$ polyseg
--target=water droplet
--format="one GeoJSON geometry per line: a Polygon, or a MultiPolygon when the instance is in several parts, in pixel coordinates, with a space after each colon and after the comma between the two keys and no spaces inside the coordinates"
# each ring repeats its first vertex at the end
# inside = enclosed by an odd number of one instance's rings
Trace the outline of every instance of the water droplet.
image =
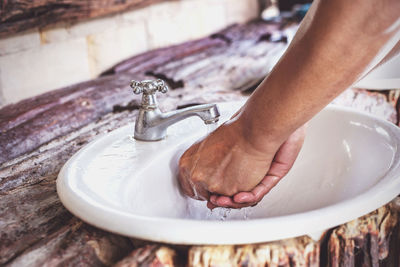
{"type": "Polygon", "coordinates": [[[248,220],[250,219],[251,211],[251,207],[247,208],[243,208],[242,211],[243,209],[243,218],[244,220],[248,220]]]}
{"type": "Polygon", "coordinates": [[[206,220],[211,220],[213,215],[213,210],[208,210],[208,211],[206,215],[206,220]]]}
{"type": "Polygon", "coordinates": [[[221,215],[220,220],[225,221],[228,217],[230,213],[231,209],[229,208],[222,208],[222,217],[221,215]]]}

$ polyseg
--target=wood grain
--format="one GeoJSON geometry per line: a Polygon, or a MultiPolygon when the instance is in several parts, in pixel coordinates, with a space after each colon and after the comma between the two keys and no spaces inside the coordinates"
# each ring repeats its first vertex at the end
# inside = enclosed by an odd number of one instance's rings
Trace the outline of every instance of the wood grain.
{"type": "MultiPolygon", "coordinates": [[[[235,25],[206,38],[167,48],[155,50],[130,58],[111,68],[97,79],[63,88],[4,107],[0,111],[0,265],[13,266],[110,266],[118,262],[122,266],[137,266],[144,262],[158,266],[162,265],[177,266],[187,265],[198,266],[209,266],[212,258],[224,265],[217,256],[225,251],[238,260],[232,263],[250,267],[250,262],[258,263],[269,262],[260,258],[270,255],[271,266],[294,266],[315,265],[326,254],[325,261],[334,264],[347,256],[346,251],[357,251],[352,245],[359,236],[369,241],[368,236],[372,236],[384,245],[378,246],[379,250],[385,252],[380,254],[379,262],[394,263],[396,257],[391,253],[398,244],[395,237],[398,230],[398,217],[395,213],[395,205],[389,206],[388,211],[370,215],[367,229],[380,229],[372,231],[358,230],[365,224],[363,219],[329,234],[325,242],[318,243],[306,238],[288,240],[276,243],[228,247],[224,250],[214,247],[177,247],[166,244],[132,242],[127,238],[91,227],[69,213],[61,204],[56,194],[55,183],[60,168],[76,151],[99,135],[133,122],[137,113],[139,97],[132,94],[128,86],[131,79],[163,77],[170,83],[174,84],[173,89],[166,95],[159,95],[159,102],[162,110],[172,110],[178,107],[198,103],[220,102],[246,99],[256,83],[268,73],[273,57],[282,53],[286,46],[284,38],[279,42],[272,42],[267,38],[273,33],[284,34],[281,25],[254,22],[244,25],[235,25]],[[350,233],[359,232],[358,237],[350,233]],[[340,246],[341,242],[345,242],[346,246],[340,246]],[[389,221],[382,219],[384,214],[389,221]]],[[[395,122],[399,114],[394,105],[398,102],[397,98],[388,100],[389,92],[371,92],[364,90],[350,89],[335,100],[337,104],[354,107],[395,122]]],[[[372,249],[362,249],[368,254],[372,249]]],[[[369,243],[362,241],[358,246],[369,243]]]]}
{"type": "MultiPolygon", "coordinates": [[[[116,13],[129,10],[141,8],[155,3],[162,2],[161,0],[103,0],[99,1],[95,0],[37,0],[33,1],[25,0],[4,0],[0,2],[0,38],[13,34],[35,28],[40,28],[60,22],[76,22],[82,20],[116,13]]],[[[170,2],[175,0],[166,0],[170,2]]]]}
{"type": "Polygon", "coordinates": [[[188,264],[192,267],[219,266],[311,266],[315,267],[319,266],[319,244],[307,237],[301,237],[294,239],[289,239],[273,242],[261,244],[242,245],[234,246],[195,246],[190,248],[188,264]]]}
{"type": "Polygon", "coordinates": [[[196,246],[188,247],[187,250],[171,247],[159,256],[156,252],[163,246],[155,244],[144,244],[120,262],[125,264],[116,266],[139,266],[139,263],[149,263],[145,266],[155,266],[154,263],[160,262],[161,255],[163,255],[165,266],[215,267],[222,266],[271,266],[304,267],[329,266],[333,267],[364,266],[399,266],[399,254],[400,238],[399,224],[400,196],[388,204],[368,214],[325,233],[324,237],[320,241],[313,240],[306,236],[259,244],[212,246],[196,246]],[[187,262],[183,263],[173,259],[180,253],[188,254],[187,262]]]}
{"type": "Polygon", "coordinates": [[[344,266],[399,266],[400,231],[399,222],[400,198],[398,198],[387,205],[363,217],[345,224],[333,230],[328,242],[328,265],[333,267],[344,266]]]}

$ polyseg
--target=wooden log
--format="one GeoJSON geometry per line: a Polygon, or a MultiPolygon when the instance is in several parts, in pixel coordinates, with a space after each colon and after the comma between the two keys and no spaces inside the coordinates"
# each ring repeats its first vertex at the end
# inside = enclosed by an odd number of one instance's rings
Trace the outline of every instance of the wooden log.
{"type": "MultiPolygon", "coordinates": [[[[387,92],[372,92],[367,90],[361,89],[351,89],[345,91],[332,102],[332,103],[340,106],[349,107],[372,114],[381,118],[389,121],[395,124],[399,123],[398,122],[398,112],[395,107],[395,102],[391,103],[388,98],[387,92]]],[[[392,90],[392,92],[396,90],[392,90]]]]}
{"type": "Polygon", "coordinates": [[[103,76],[110,75],[123,72],[128,72],[133,73],[142,71],[143,72],[152,71],[154,67],[159,66],[171,61],[176,61],[186,57],[193,54],[212,49],[213,47],[226,46],[225,42],[219,39],[215,38],[206,37],[198,40],[191,41],[184,43],[147,52],[128,59],[124,60],[105,71],[100,75],[103,76]]]}
{"type": "MultiPolygon", "coordinates": [[[[66,134],[87,124],[113,111],[116,106],[127,105],[126,99],[134,99],[128,86],[130,79],[159,78],[164,78],[173,89],[195,90],[207,87],[209,93],[228,91],[237,87],[242,87],[247,83],[264,77],[269,70],[270,60],[273,55],[279,55],[285,49],[285,45],[266,42],[257,42],[259,36],[274,29],[263,23],[253,23],[248,31],[244,30],[244,26],[229,27],[235,33],[230,35],[228,31],[223,31],[225,35],[235,36],[234,43],[228,45],[212,38],[205,38],[179,46],[174,49],[160,49],[133,58],[113,68],[114,72],[110,71],[110,75],[42,95],[16,104],[7,106],[0,110],[0,160],[0,164],[25,153],[29,152],[59,136],[66,134]],[[249,51],[249,40],[252,36],[255,40],[253,48],[249,51]]],[[[182,94],[181,92],[169,93],[169,96],[182,94]]]]}
{"type": "MultiPolygon", "coordinates": [[[[184,251],[187,255],[187,262],[183,262],[168,260],[167,266],[217,267],[222,266],[277,266],[281,267],[312,266],[399,266],[400,231],[399,226],[400,196],[388,204],[358,219],[342,225],[326,233],[325,237],[318,241],[313,240],[306,236],[259,244],[214,246],[193,246],[184,251]]],[[[122,261],[125,264],[116,266],[138,266],[138,263],[152,263],[159,262],[159,256],[154,252],[161,247],[155,244],[151,245],[145,243],[142,247],[136,249],[122,261]]],[[[166,254],[168,259],[172,259],[179,254],[177,249],[172,248],[166,254]]]]}
{"type": "Polygon", "coordinates": [[[24,153],[29,152],[41,145],[46,143],[55,138],[64,135],[89,123],[108,113],[112,112],[115,105],[120,104],[122,99],[132,98],[132,94],[128,87],[129,78],[119,79],[109,77],[105,77],[89,85],[87,84],[81,84],[68,89],[71,94],[64,94],[63,90],[49,93],[44,98],[39,98],[39,101],[22,102],[21,105],[13,105],[5,107],[3,111],[5,115],[0,119],[0,125],[2,134],[0,137],[0,164],[8,160],[16,157],[24,153]],[[18,107],[12,112],[7,112],[15,106],[18,107]]]}
{"type": "Polygon", "coordinates": [[[130,253],[127,257],[117,263],[114,267],[129,267],[146,266],[150,267],[169,266],[179,266],[179,262],[177,258],[177,253],[171,248],[154,244],[155,245],[147,245],[143,247],[136,249],[130,253]]]}
{"type": "Polygon", "coordinates": [[[71,23],[86,19],[112,14],[128,10],[136,9],[156,3],[161,2],[160,0],[127,0],[123,1],[115,0],[102,0],[104,1],[88,0],[83,1],[75,0],[37,0],[33,1],[23,0],[17,0],[7,1],[0,1],[0,38],[30,29],[36,28],[40,28],[60,22],[67,22],[71,23]]]}
{"type": "MultiPolygon", "coordinates": [[[[3,238],[2,243],[6,248],[2,249],[1,262],[18,262],[25,257],[25,251],[44,238],[64,227],[68,222],[64,217],[70,215],[62,207],[56,195],[54,181],[58,172],[67,159],[81,147],[100,133],[109,131],[134,121],[135,111],[138,105],[130,100],[134,98],[128,87],[130,78],[142,79],[147,78],[145,74],[128,72],[99,78],[93,81],[65,88],[6,107],[1,110],[1,154],[4,158],[0,174],[0,192],[4,200],[0,204],[0,210],[5,214],[1,218],[0,230],[3,238]],[[46,209],[46,203],[58,211],[51,213],[39,212],[46,209]],[[38,193],[47,188],[48,194],[43,191],[43,195],[38,193]],[[44,183],[48,183],[48,187],[42,187],[44,183]],[[24,207],[23,211],[14,207],[24,207]]],[[[222,93],[204,97],[202,92],[191,93],[187,88],[180,88],[167,98],[161,101],[161,107],[168,110],[183,104],[212,101],[220,102],[225,100],[238,99],[240,94],[233,93],[227,98],[225,94],[229,89],[222,93]]]]}
{"type": "Polygon", "coordinates": [[[400,197],[396,199],[387,205],[369,214],[358,219],[345,224],[333,230],[328,242],[328,265],[333,267],[342,266],[399,266],[400,233],[399,228],[400,197]]]}
{"type": "Polygon", "coordinates": [[[0,264],[4,263],[8,258],[12,258],[17,253],[33,245],[40,240],[46,238],[48,234],[56,230],[62,225],[67,224],[72,220],[73,216],[65,210],[55,193],[54,180],[49,182],[43,181],[39,184],[30,187],[29,192],[23,189],[18,189],[12,194],[1,196],[0,216],[2,224],[0,231],[1,240],[0,245],[0,264]],[[25,227],[20,227],[21,224],[25,227]]]}
{"type": "Polygon", "coordinates": [[[302,237],[294,239],[288,239],[280,241],[262,244],[245,245],[237,246],[195,246],[189,249],[189,253],[188,266],[197,267],[220,266],[293,266],[319,266],[319,244],[307,237],[302,237]]]}
{"type": "Polygon", "coordinates": [[[111,266],[124,257],[134,248],[129,239],[115,235],[111,233],[105,232],[90,226],[75,218],[73,218],[56,231],[42,239],[27,249],[20,255],[13,259],[7,262],[6,266],[99,266],[111,266]]]}
{"type": "MultiPolygon", "coordinates": [[[[128,86],[130,79],[153,78],[162,75],[177,85],[167,96],[159,94],[161,109],[168,110],[194,103],[218,102],[245,99],[238,86],[246,87],[246,84],[264,77],[268,69],[262,67],[260,62],[271,64],[271,56],[281,53],[285,46],[284,42],[273,43],[265,37],[273,31],[280,31],[276,25],[255,22],[245,25],[235,25],[213,37],[209,37],[177,46],[180,49],[160,49],[129,59],[113,68],[98,79],[61,89],[5,107],[0,110],[0,239],[0,264],[40,266],[45,265],[89,265],[102,266],[116,263],[133,248],[132,244],[125,238],[90,227],[68,213],[62,206],[57,197],[55,189],[55,180],[61,167],[77,150],[100,134],[105,133],[134,121],[137,111],[139,97],[132,94],[128,86]]],[[[386,95],[378,93],[371,93],[364,90],[352,90],[341,100],[360,99],[356,107],[380,115],[388,119],[397,116],[395,109],[384,101],[386,95]],[[383,106],[386,112],[381,112],[383,106]]],[[[192,255],[206,255],[198,248],[192,255]]],[[[305,259],[300,252],[295,259],[305,259]]],[[[355,105],[350,100],[347,105],[355,105]]]]}
{"type": "MultiPolygon", "coordinates": [[[[129,111],[119,113],[111,119],[110,116],[96,123],[89,125],[80,131],[72,133],[54,140],[40,150],[30,154],[21,162],[0,171],[0,177],[5,177],[6,182],[0,195],[0,234],[1,238],[0,247],[0,264],[14,261],[19,262],[21,257],[26,261],[30,259],[26,254],[30,247],[54,234],[56,239],[60,234],[60,229],[67,230],[72,227],[70,218],[76,219],[67,212],[58,199],[55,188],[55,179],[60,169],[69,157],[87,142],[97,135],[125,125],[131,117],[129,117],[129,111]],[[68,142],[68,149],[64,146],[68,142]]],[[[70,253],[79,254],[80,240],[68,239],[64,242],[70,242],[73,249],[70,253]]],[[[123,250],[132,250],[131,242],[120,242],[123,250]]],[[[115,251],[107,252],[108,247],[100,247],[98,254],[116,253],[115,251]]],[[[83,234],[84,228],[76,228],[77,235],[83,234]]],[[[28,266],[43,266],[32,261],[28,266]]],[[[37,253],[41,253],[40,249],[45,245],[40,243],[37,253]]],[[[110,238],[117,235],[109,234],[110,238]]],[[[88,261],[95,260],[88,257],[88,261]]],[[[102,236],[107,232],[101,232],[102,236]]],[[[93,258],[96,254],[90,254],[93,258]]],[[[94,232],[98,231],[93,227],[94,232]]]]}

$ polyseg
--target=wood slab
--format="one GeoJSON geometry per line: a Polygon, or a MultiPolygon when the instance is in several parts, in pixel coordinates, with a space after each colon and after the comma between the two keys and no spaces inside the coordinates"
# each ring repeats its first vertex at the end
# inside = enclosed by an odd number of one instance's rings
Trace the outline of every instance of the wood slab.
{"type": "MultiPolygon", "coordinates": [[[[223,266],[231,265],[262,266],[316,266],[322,262],[334,266],[361,262],[367,266],[373,266],[377,262],[392,266],[398,263],[398,218],[398,205],[390,204],[372,214],[328,232],[324,240],[317,242],[305,237],[270,243],[241,246],[207,247],[174,246],[134,240],[100,230],[88,225],[72,215],[62,206],[56,194],[55,183],[60,168],[78,150],[97,136],[133,122],[137,113],[139,98],[131,92],[129,85],[130,79],[164,78],[172,88],[167,95],[158,95],[162,110],[172,110],[189,104],[219,102],[246,99],[259,81],[269,72],[274,60],[285,48],[287,39],[271,40],[272,34],[285,36],[285,31],[290,30],[291,25],[271,24],[257,21],[242,25],[234,25],[220,32],[198,40],[152,51],[130,58],[111,68],[97,79],[63,88],[4,107],[0,111],[0,266],[110,266],[116,264],[120,266],[223,266]]],[[[354,107],[378,115],[394,123],[398,122],[398,96],[391,91],[378,92],[350,89],[336,100],[337,104],[354,107]]]]}
{"type": "MultiPolygon", "coordinates": [[[[61,22],[66,23],[73,23],[87,19],[114,14],[119,12],[141,8],[155,3],[162,2],[161,0],[104,0],[100,1],[96,0],[37,0],[33,1],[25,0],[4,0],[0,2],[0,38],[6,37],[13,34],[36,28],[41,28],[61,22]]],[[[166,0],[169,1],[177,1],[175,0],[166,0]]]]}

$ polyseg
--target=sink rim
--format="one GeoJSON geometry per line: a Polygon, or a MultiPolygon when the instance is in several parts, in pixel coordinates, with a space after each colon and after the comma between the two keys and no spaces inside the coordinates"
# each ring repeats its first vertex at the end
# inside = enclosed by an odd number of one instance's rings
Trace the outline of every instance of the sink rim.
{"type": "MultiPolygon", "coordinates": [[[[77,152],[62,168],[57,179],[57,191],[62,202],[67,209],[75,215],[85,221],[102,229],[127,236],[162,242],[181,244],[240,244],[264,242],[304,235],[312,235],[316,232],[321,232],[364,215],[386,204],[400,193],[400,179],[392,179],[400,176],[400,162],[400,153],[398,145],[400,141],[400,129],[391,123],[372,115],[349,108],[330,105],[325,109],[337,111],[355,113],[373,120],[381,125],[390,132],[391,137],[397,144],[392,163],[385,175],[372,187],[356,196],[318,209],[287,215],[246,220],[246,224],[241,220],[218,221],[212,220],[201,220],[181,218],[171,218],[133,214],[126,211],[117,210],[90,199],[68,189],[68,174],[78,158],[104,138],[115,136],[132,128],[132,124],[117,129],[109,133],[100,136],[77,152]],[[183,221],[186,225],[184,229],[175,229],[183,221]],[[236,232],[239,225],[241,232],[232,235],[232,230],[236,232]],[[343,214],[339,217],[336,209],[343,210],[343,214]],[[133,220],[136,221],[135,227],[131,226],[129,222],[133,220]],[[212,231],[212,235],[203,234],[207,231],[212,231]],[[253,229],[263,228],[262,233],[253,229]],[[176,233],[173,239],[171,239],[171,232],[176,233]],[[154,233],[154,227],[160,229],[154,233]],[[197,232],[196,229],[204,229],[197,232]]],[[[226,102],[217,105],[227,105],[238,104],[238,102],[226,102]]]]}

